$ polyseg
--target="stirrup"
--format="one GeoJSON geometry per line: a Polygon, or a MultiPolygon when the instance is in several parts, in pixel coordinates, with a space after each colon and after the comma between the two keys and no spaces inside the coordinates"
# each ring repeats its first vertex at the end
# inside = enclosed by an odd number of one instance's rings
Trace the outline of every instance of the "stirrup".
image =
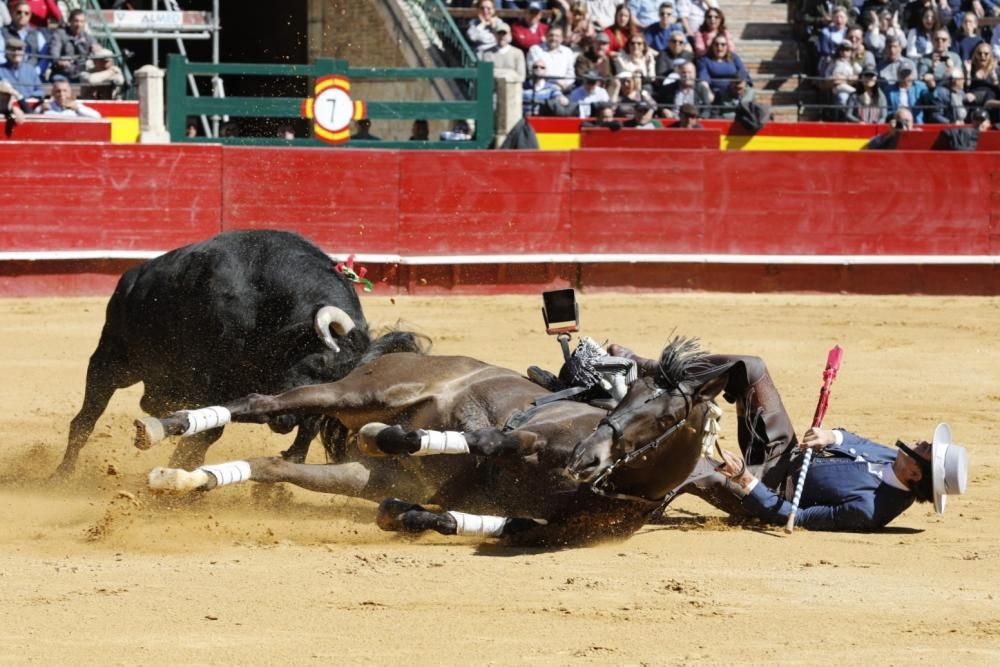
{"type": "Polygon", "coordinates": [[[565,388],[563,384],[556,375],[537,366],[529,366],[527,369],[527,375],[528,379],[549,391],[556,392],[565,388]]]}

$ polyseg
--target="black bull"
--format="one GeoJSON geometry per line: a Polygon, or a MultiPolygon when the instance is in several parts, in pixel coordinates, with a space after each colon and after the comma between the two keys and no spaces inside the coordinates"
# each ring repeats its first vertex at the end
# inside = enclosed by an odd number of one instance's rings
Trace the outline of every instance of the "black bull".
{"type": "MultiPolygon", "coordinates": [[[[254,392],[279,393],[297,386],[334,381],[349,373],[374,347],[354,285],[342,275],[324,252],[307,240],[288,231],[228,231],[205,241],[177,249],[130,269],[122,276],[108,304],[105,323],[96,349],[90,359],[82,408],[70,424],[68,446],[57,473],[72,472],[80,452],[116,390],[144,381],[143,411],[160,416],[187,406],[218,403],[254,392]]],[[[322,429],[327,448],[338,434],[337,426],[314,415],[297,418],[290,416],[271,424],[276,431],[287,432],[298,426],[295,443],[283,454],[293,460],[304,460],[310,443],[322,429]]],[[[206,448],[221,436],[221,427],[186,440],[170,460],[174,465],[195,466],[203,461],[206,448]]]]}
{"type": "MultiPolygon", "coordinates": [[[[501,536],[515,543],[565,545],[631,534],[657,509],[665,496],[686,479],[700,457],[709,401],[726,386],[725,368],[706,368],[691,343],[679,339],[665,349],[658,370],[634,383],[621,403],[610,413],[583,403],[558,401],[522,412],[550,393],[514,372],[468,358],[389,354],[358,368],[338,382],[295,389],[277,396],[251,395],[223,405],[235,422],[268,423],[290,412],[334,416],[361,436],[361,447],[369,454],[412,454],[418,449],[421,435],[411,429],[444,429],[464,432],[470,455],[405,458],[406,475],[395,464],[397,459],[361,458],[368,472],[357,477],[354,463],[335,465],[306,465],[266,458],[249,460],[250,479],[265,482],[289,482],[314,490],[355,495],[378,501],[388,494],[427,498],[453,509],[498,512],[510,518],[501,536]],[[384,428],[368,422],[399,424],[403,429],[384,428]]],[[[379,523],[385,529],[415,531],[431,529],[450,535],[456,530],[447,513],[437,514],[395,499],[382,504],[379,523]]],[[[186,411],[162,419],[148,418],[137,422],[137,446],[145,448],[164,437],[184,434],[191,425],[186,411]]],[[[150,476],[155,488],[170,489],[162,480],[187,479],[185,472],[156,469],[150,476]]]]}

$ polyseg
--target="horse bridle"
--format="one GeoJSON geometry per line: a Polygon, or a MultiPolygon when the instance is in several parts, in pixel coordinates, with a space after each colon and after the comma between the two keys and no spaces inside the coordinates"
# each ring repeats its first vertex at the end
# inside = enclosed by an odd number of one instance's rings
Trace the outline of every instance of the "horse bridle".
{"type": "MultiPolygon", "coordinates": [[[[680,394],[685,400],[685,416],[663,433],[647,443],[621,456],[613,462],[590,483],[590,487],[593,492],[604,497],[645,502],[650,503],[654,502],[659,503],[662,499],[654,501],[649,499],[615,492],[603,488],[609,477],[619,466],[623,466],[655,450],[674,433],[685,425],[693,408],[691,397],[681,389],[680,394]]],[[[612,444],[620,439],[623,433],[620,423],[622,418],[664,395],[671,392],[658,386],[640,405],[616,415],[603,417],[598,424],[598,428],[603,425],[607,425],[612,431],[612,444]]]]}

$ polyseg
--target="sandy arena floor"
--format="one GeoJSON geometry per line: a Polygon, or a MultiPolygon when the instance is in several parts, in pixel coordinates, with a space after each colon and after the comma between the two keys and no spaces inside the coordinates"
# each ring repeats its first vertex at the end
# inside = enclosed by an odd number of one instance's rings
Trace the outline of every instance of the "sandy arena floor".
{"type": "MultiPolygon", "coordinates": [[[[846,349],[825,425],[849,426],[881,442],[929,438],[939,419],[951,422],[957,441],[968,445],[971,467],[968,495],[951,499],[944,518],[921,504],[879,534],[830,534],[731,527],[714,510],[692,498],[676,503],[667,525],[648,526],[627,541],[553,553],[507,550],[439,536],[408,539],[380,532],[372,523],[374,504],[277,486],[239,485],[181,502],[153,498],[142,489],[145,473],[169,458],[169,444],[143,453],[131,447],[131,420],[139,414],[139,387],[118,393],[83,455],[77,474],[62,487],[45,483],[64,450],[68,426],[82,399],[85,369],[103,323],[104,299],[0,300],[0,435],[0,664],[86,665],[239,664],[502,665],[861,664],[1000,665],[1000,429],[995,414],[1000,401],[1000,299],[815,296],[656,295],[583,295],[579,297],[584,333],[625,343],[652,356],[672,332],[700,335],[708,350],[759,354],[766,359],[796,424],[803,430],[811,419],[827,351],[836,342],[846,349]]],[[[364,298],[371,323],[388,325],[400,319],[435,338],[435,352],[466,354],[521,370],[531,363],[557,368],[559,346],[542,332],[539,298],[364,298]]],[[[278,452],[291,441],[260,426],[232,426],[209,454],[210,462],[278,452]]],[[[726,405],[724,444],[735,448],[734,412],[726,405]]]]}

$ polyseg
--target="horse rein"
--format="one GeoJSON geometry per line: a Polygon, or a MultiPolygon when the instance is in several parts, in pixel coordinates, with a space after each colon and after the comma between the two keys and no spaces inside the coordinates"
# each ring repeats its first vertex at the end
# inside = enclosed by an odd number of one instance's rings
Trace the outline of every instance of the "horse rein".
{"type": "MultiPolygon", "coordinates": [[[[623,455],[613,462],[590,483],[590,488],[594,493],[603,497],[651,503],[661,503],[662,499],[654,501],[646,498],[606,490],[604,486],[612,473],[620,466],[626,465],[635,460],[655,450],[674,433],[685,425],[693,408],[690,397],[682,391],[681,396],[685,399],[686,415],[663,433],[646,444],[623,455]]],[[[621,438],[622,432],[618,424],[620,420],[606,417],[598,423],[598,428],[602,425],[607,425],[612,431],[613,441],[621,438]]],[[[665,393],[669,393],[665,389],[657,388],[639,407],[657,399],[665,393]]],[[[639,408],[638,407],[616,416],[621,417],[639,408]]]]}

